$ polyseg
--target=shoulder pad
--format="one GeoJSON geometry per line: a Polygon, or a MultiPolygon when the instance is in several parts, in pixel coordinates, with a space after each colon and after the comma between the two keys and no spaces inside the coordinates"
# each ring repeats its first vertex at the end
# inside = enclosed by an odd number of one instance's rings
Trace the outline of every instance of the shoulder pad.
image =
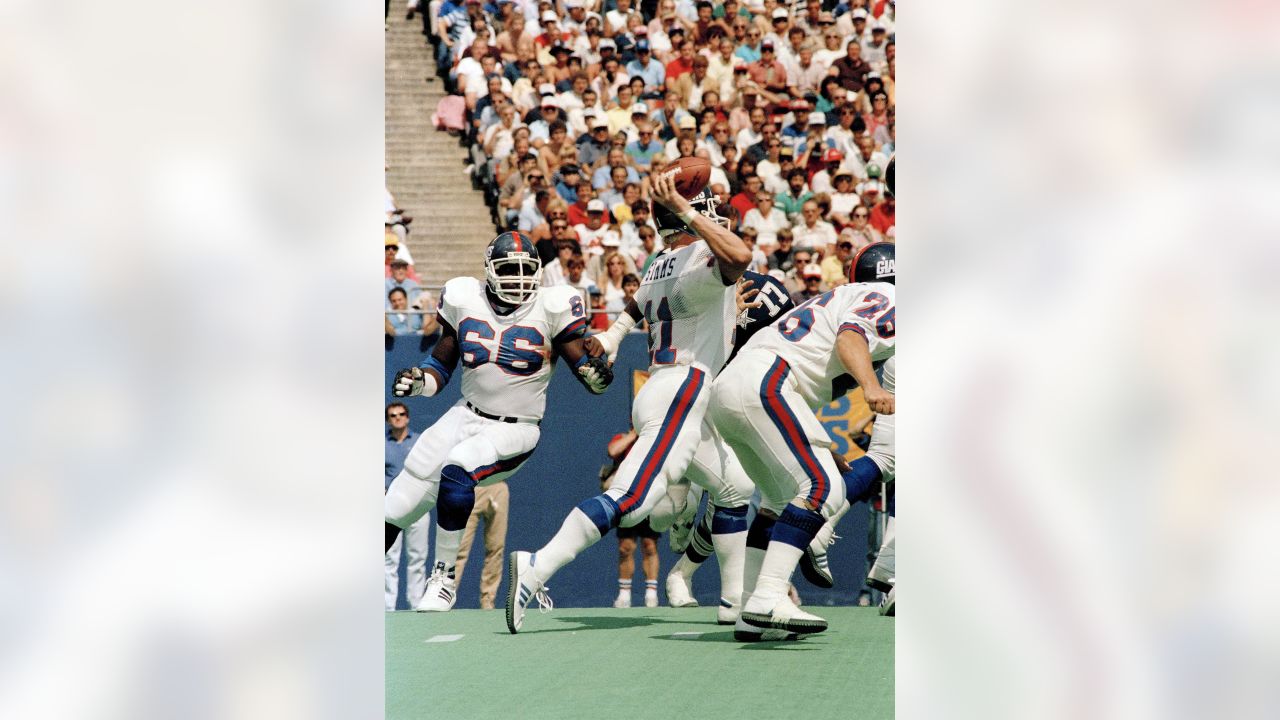
{"type": "Polygon", "coordinates": [[[554,286],[541,288],[540,293],[543,305],[549,312],[556,313],[569,310],[571,298],[580,296],[578,292],[574,287],[567,285],[556,285],[554,286]]]}
{"type": "Polygon", "coordinates": [[[447,300],[451,305],[456,306],[468,299],[478,296],[482,290],[480,281],[471,277],[457,277],[446,282],[441,291],[441,300],[447,300]]]}

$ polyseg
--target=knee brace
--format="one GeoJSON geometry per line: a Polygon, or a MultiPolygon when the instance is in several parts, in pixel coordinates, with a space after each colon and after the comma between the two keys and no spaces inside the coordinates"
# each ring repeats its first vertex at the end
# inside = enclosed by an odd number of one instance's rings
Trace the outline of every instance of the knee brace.
{"type": "Polygon", "coordinates": [[[810,543],[825,523],[825,518],[818,512],[793,505],[788,505],[779,518],[774,528],[771,539],[780,541],[801,549],[807,548],[810,543]]]}
{"type": "Polygon", "coordinates": [[[713,534],[729,534],[747,530],[746,518],[748,505],[744,504],[736,507],[723,508],[715,505],[711,529],[713,534]]]}
{"type": "Polygon", "coordinates": [[[442,469],[437,508],[437,521],[441,529],[448,531],[455,531],[464,529],[474,506],[476,481],[472,475],[458,465],[449,464],[442,469]]]}
{"type": "Polygon", "coordinates": [[[879,466],[869,457],[864,455],[850,464],[850,470],[843,475],[846,489],[846,498],[851,504],[868,500],[874,492],[877,485],[881,478],[881,472],[879,466]]]}
{"type": "Polygon", "coordinates": [[[620,512],[617,502],[607,494],[601,494],[584,501],[577,506],[595,525],[602,537],[608,533],[610,529],[617,527],[620,520],[620,512]]]}

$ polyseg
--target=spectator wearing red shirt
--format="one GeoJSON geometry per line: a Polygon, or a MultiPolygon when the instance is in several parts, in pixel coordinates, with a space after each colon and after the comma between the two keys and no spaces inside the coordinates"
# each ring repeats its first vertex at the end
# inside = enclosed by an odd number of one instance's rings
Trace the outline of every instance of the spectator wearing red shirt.
{"type": "Polygon", "coordinates": [[[569,35],[560,31],[559,26],[559,19],[556,13],[549,10],[542,13],[540,25],[543,27],[543,33],[538,35],[535,40],[536,45],[541,48],[546,48],[556,44],[564,43],[569,40],[569,35]]]}
{"type": "Polygon", "coordinates": [[[759,86],[772,93],[788,95],[787,76],[784,66],[776,58],[774,43],[766,40],[761,47],[761,59],[748,65],[747,70],[749,77],[759,86]]]}
{"type": "Polygon", "coordinates": [[[568,206],[568,220],[571,227],[581,224],[585,225],[588,220],[587,205],[595,196],[590,179],[583,178],[577,185],[577,200],[568,206]]]}
{"type": "MultiPolygon", "coordinates": [[[[695,53],[695,45],[691,40],[683,39],[683,31],[680,30],[681,38],[678,45],[679,55],[666,64],[666,84],[668,89],[674,89],[676,80],[693,71],[693,60],[695,53]]],[[[673,45],[677,41],[673,38],[673,45]]],[[[672,33],[677,32],[673,28],[672,33]]]]}
{"type": "Polygon", "coordinates": [[[731,198],[729,204],[738,211],[739,218],[745,218],[749,211],[757,208],[755,198],[761,192],[762,182],[758,175],[753,174],[745,178],[742,190],[731,198]]]}
{"type": "Polygon", "coordinates": [[[882,202],[872,208],[869,218],[869,224],[883,234],[887,234],[890,228],[894,227],[895,223],[895,215],[896,211],[894,198],[886,193],[882,202]]]}

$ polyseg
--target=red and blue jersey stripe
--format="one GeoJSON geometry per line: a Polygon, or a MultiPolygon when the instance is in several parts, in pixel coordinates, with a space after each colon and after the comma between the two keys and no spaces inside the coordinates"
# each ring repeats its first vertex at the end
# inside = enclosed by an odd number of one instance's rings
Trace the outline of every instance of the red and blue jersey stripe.
{"type": "Polygon", "coordinates": [[[782,387],[791,369],[784,359],[776,358],[760,385],[760,395],[767,415],[782,435],[787,446],[811,481],[811,488],[805,500],[811,510],[818,510],[826,500],[830,490],[830,479],[813,451],[813,447],[804,433],[798,418],[782,395],[782,387]]]}
{"type": "Polygon", "coordinates": [[[656,439],[642,462],[636,478],[618,503],[619,511],[624,514],[642,506],[654,480],[662,468],[705,382],[705,371],[691,367],[685,381],[681,384],[660,428],[656,439]]]}

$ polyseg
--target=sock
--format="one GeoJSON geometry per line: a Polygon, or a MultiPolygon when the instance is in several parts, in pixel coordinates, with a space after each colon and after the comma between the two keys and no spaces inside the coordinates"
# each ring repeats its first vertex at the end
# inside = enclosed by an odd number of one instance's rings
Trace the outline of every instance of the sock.
{"type": "Polygon", "coordinates": [[[758,511],[748,531],[744,555],[742,604],[745,605],[752,595],[766,552],[771,532],[777,519],[768,516],[758,511]]]}
{"type": "Polygon", "coordinates": [[[778,518],[773,530],[750,601],[750,607],[744,607],[744,611],[768,613],[788,591],[791,576],[803,552],[825,521],[820,513],[789,504],[778,518]]]}
{"type": "Polygon", "coordinates": [[[687,579],[691,581],[693,575],[701,566],[701,562],[691,561],[686,553],[679,558],[672,570],[681,574],[687,579]]]}
{"type": "Polygon", "coordinates": [[[887,550],[892,556],[896,534],[896,524],[894,516],[891,516],[887,519],[885,532],[883,537],[879,555],[887,550]]]}
{"type": "Polygon", "coordinates": [[[699,566],[706,561],[714,550],[712,539],[712,525],[714,521],[714,514],[710,507],[704,513],[702,519],[695,529],[689,545],[684,554],[695,570],[699,566]]]}
{"type": "Polygon", "coordinates": [[[474,507],[476,482],[473,476],[458,465],[449,464],[442,469],[437,503],[436,562],[444,564],[448,579],[456,579],[455,574],[457,558],[466,524],[474,507]]]}
{"type": "Polygon", "coordinates": [[[651,593],[657,593],[657,580],[645,580],[646,594],[651,593]]]}
{"type": "Polygon", "coordinates": [[[849,503],[854,503],[868,500],[874,492],[881,477],[881,470],[870,457],[864,455],[851,463],[849,471],[842,476],[846,486],[846,497],[849,503]]]}
{"type": "Polygon", "coordinates": [[[584,550],[600,540],[601,532],[595,521],[583,510],[583,506],[605,496],[599,496],[584,502],[569,513],[556,535],[533,555],[533,574],[543,585],[562,567],[584,550]]]}
{"type": "Polygon", "coordinates": [[[729,509],[714,506],[714,515],[712,525],[712,541],[720,567],[721,581],[721,598],[736,606],[742,601],[744,563],[747,535],[747,526],[746,517],[748,505],[737,506],[729,509]]]}
{"type": "Polygon", "coordinates": [[[400,534],[401,530],[400,528],[390,523],[384,522],[385,542],[384,555],[389,552],[392,546],[400,534]]]}
{"type": "Polygon", "coordinates": [[[619,592],[619,596],[630,596],[631,593],[632,583],[631,579],[618,578],[619,592]]]}

